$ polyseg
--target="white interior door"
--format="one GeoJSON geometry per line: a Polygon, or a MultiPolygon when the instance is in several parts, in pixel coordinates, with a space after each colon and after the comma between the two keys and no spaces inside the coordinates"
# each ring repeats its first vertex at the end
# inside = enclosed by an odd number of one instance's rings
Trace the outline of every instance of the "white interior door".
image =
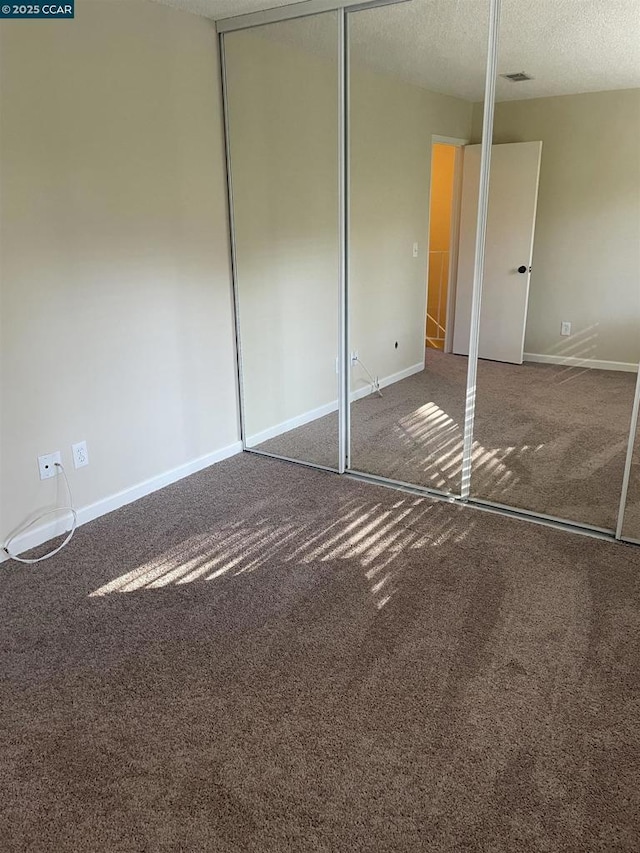
{"type": "MultiPolygon", "coordinates": [[[[524,343],[537,202],[542,142],[531,142],[494,145],[492,150],[486,247],[479,344],[479,357],[518,364],[523,362],[524,343]]],[[[469,354],[469,343],[480,165],[480,144],[464,148],[463,178],[458,269],[454,325],[453,352],[459,354],[469,354]]]]}

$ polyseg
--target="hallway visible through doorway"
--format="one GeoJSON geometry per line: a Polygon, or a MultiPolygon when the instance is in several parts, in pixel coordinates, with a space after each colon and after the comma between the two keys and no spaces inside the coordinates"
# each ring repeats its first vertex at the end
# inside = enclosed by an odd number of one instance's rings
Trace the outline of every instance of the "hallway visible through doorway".
{"type": "Polygon", "coordinates": [[[452,259],[452,219],[454,208],[454,195],[457,148],[450,144],[435,143],[432,147],[430,213],[429,224],[429,255],[427,293],[426,347],[445,350],[446,335],[448,316],[449,281],[452,259]]]}

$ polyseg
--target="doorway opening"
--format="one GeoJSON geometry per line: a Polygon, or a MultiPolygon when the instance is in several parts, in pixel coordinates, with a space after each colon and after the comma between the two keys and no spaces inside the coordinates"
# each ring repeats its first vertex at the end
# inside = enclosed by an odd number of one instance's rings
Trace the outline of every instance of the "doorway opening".
{"type": "Polygon", "coordinates": [[[453,309],[455,304],[455,282],[457,271],[460,190],[461,184],[462,148],[466,140],[447,140],[434,137],[431,153],[431,182],[429,220],[427,283],[427,303],[425,341],[426,347],[446,352],[452,352],[453,309]]]}

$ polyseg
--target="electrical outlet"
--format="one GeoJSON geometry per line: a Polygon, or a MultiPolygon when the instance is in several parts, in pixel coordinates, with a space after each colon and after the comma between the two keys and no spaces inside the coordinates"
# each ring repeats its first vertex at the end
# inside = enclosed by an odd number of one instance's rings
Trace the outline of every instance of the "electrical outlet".
{"type": "Polygon", "coordinates": [[[74,467],[77,469],[85,466],[89,464],[88,450],[86,440],[72,445],[72,451],[74,463],[74,467]]]}
{"type": "Polygon", "coordinates": [[[38,457],[38,465],[41,480],[52,478],[58,474],[60,469],[56,467],[56,463],[62,465],[61,454],[59,450],[50,454],[42,455],[38,457]]]}
{"type": "Polygon", "coordinates": [[[567,321],[561,321],[561,330],[560,332],[561,336],[571,336],[571,322],[567,321]]]}
{"type": "Polygon", "coordinates": [[[419,246],[418,242],[414,242],[413,245],[413,258],[418,258],[419,254],[419,246]]]}
{"type": "Polygon", "coordinates": [[[353,350],[351,354],[351,363],[352,367],[356,365],[357,364],[359,359],[358,352],[357,350],[353,350]]]}

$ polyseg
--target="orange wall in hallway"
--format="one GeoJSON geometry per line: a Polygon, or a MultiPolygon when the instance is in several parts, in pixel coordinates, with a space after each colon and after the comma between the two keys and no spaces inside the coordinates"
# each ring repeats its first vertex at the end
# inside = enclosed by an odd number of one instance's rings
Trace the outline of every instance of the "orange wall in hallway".
{"type": "Polygon", "coordinates": [[[432,150],[431,209],[430,224],[430,250],[449,251],[449,246],[451,222],[451,213],[455,160],[456,149],[453,145],[435,144],[432,150]]]}
{"type": "Polygon", "coordinates": [[[449,259],[452,203],[456,148],[450,145],[436,144],[432,148],[431,204],[430,209],[428,305],[428,315],[426,332],[428,345],[442,349],[444,345],[444,328],[446,328],[446,309],[448,289],[449,259]]]}

